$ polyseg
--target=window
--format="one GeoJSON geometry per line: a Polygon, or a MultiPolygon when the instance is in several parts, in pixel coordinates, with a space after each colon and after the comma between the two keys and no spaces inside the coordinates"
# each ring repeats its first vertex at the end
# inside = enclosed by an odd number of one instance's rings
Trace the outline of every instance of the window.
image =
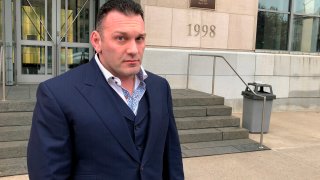
{"type": "Polygon", "coordinates": [[[285,50],[307,52],[320,52],[320,4],[320,0],[285,0],[281,1],[275,0],[259,0],[259,5],[256,41],[256,49],[285,50]]]}
{"type": "Polygon", "coordinates": [[[295,51],[312,52],[320,52],[319,26],[320,16],[319,10],[320,12],[320,0],[293,0],[293,15],[292,24],[293,28],[292,33],[291,50],[295,51]]]}
{"type": "Polygon", "coordinates": [[[289,0],[277,1],[279,0],[259,0],[259,7],[257,28],[256,45],[256,49],[262,49],[283,50],[287,50],[288,46],[288,34],[289,26],[288,22],[289,18],[289,0]]]}

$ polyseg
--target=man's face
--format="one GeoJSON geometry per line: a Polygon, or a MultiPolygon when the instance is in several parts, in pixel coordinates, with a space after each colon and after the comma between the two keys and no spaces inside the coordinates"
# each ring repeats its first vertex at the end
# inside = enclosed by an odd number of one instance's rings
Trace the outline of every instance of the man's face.
{"type": "Polygon", "coordinates": [[[140,15],[131,15],[127,16],[117,11],[110,11],[104,18],[101,24],[101,29],[99,32],[95,31],[91,34],[91,42],[99,56],[99,58],[104,67],[114,75],[122,80],[133,77],[139,72],[142,61],[145,45],[145,36],[144,21],[140,15]]]}

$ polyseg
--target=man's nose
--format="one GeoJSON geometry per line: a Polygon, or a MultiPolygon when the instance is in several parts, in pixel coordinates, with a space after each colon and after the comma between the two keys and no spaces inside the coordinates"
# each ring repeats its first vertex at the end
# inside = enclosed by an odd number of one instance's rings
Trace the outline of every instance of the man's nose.
{"type": "Polygon", "coordinates": [[[137,42],[135,40],[131,40],[133,41],[130,41],[128,46],[127,53],[131,55],[136,55],[138,52],[137,42]]]}

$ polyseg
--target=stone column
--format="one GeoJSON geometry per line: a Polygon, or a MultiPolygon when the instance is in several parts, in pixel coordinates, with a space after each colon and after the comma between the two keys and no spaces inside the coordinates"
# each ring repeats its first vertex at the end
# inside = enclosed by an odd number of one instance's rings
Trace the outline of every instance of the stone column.
{"type": "Polygon", "coordinates": [[[13,85],[14,81],[13,76],[14,72],[13,63],[13,35],[12,33],[13,29],[12,24],[13,20],[12,13],[12,2],[7,0],[5,0],[3,5],[4,17],[5,21],[4,22],[4,51],[6,67],[5,66],[6,76],[6,85],[13,85]]]}

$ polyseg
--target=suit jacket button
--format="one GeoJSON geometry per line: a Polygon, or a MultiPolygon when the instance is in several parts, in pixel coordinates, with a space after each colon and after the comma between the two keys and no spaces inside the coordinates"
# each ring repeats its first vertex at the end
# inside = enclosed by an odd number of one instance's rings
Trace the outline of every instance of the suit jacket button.
{"type": "Polygon", "coordinates": [[[140,171],[143,171],[144,168],[142,167],[144,166],[140,166],[140,171]]]}

